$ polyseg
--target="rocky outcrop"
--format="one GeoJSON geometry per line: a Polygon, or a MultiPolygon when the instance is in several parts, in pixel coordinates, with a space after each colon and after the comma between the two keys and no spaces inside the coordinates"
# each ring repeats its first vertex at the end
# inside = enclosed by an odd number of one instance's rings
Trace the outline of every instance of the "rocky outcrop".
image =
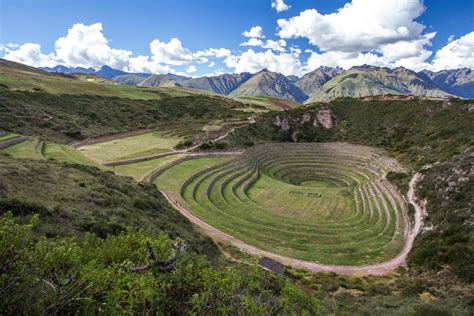
{"type": "Polygon", "coordinates": [[[316,126],[316,122],[326,129],[329,129],[333,127],[334,123],[333,124],[332,110],[328,109],[324,109],[326,110],[318,110],[316,114],[316,119],[314,123],[312,124],[316,126]]]}

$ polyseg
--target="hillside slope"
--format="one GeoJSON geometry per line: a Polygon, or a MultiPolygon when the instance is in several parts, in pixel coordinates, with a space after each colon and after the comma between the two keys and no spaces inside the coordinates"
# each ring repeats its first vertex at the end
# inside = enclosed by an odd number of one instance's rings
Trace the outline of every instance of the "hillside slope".
{"type": "Polygon", "coordinates": [[[246,81],[252,76],[250,73],[242,73],[240,74],[225,74],[217,76],[207,77],[194,78],[186,80],[181,82],[181,85],[184,87],[212,92],[220,94],[227,95],[233,91],[241,85],[246,81]]]}
{"type": "Polygon", "coordinates": [[[420,72],[426,75],[441,89],[451,94],[465,98],[474,98],[474,70],[467,68],[460,69],[450,70],[445,70],[437,72],[433,72],[426,70],[420,72]]]}
{"type": "Polygon", "coordinates": [[[284,76],[282,74],[271,72],[265,69],[254,75],[235,90],[228,94],[233,97],[253,97],[264,96],[286,98],[298,102],[304,101],[307,97],[299,88],[294,85],[284,76]]]}
{"type": "Polygon", "coordinates": [[[150,76],[144,79],[136,85],[139,85],[137,86],[154,87],[162,87],[164,86],[166,87],[181,86],[175,81],[167,78],[166,76],[162,75],[150,75],[150,76]]]}
{"type": "Polygon", "coordinates": [[[338,68],[326,67],[322,66],[306,74],[302,77],[300,79],[296,80],[294,84],[302,90],[306,95],[310,96],[325,83],[344,71],[342,68],[338,68]]]}
{"type": "Polygon", "coordinates": [[[306,103],[326,101],[337,98],[344,97],[352,97],[357,98],[370,96],[389,95],[410,95],[430,97],[445,97],[450,95],[441,90],[427,78],[412,71],[402,67],[391,69],[365,65],[354,67],[338,75],[324,84],[310,96],[306,103]]]}
{"type": "Polygon", "coordinates": [[[145,79],[145,78],[142,77],[134,74],[126,74],[128,75],[123,75],[117,76],[113,78],[112,79],[113,82],[124,85],[130,85],[132,86],[137,85],[145,79]]]}

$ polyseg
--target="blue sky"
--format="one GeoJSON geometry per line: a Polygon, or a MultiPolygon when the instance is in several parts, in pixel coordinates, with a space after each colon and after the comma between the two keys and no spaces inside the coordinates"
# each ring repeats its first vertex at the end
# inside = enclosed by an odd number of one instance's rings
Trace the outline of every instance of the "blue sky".
{"type": "Polygon", "coordinates": [[[447,68],[474,67],[474,0],[354,0],[350,1],[332,0],[279,0],[286,10],[277,11],[270,0],[168,0],[164,1],[84,0],[13,0],[0,0],[0,56],[37,66],[51,66],[59,63],[74,66],[99,66],[104,63],[111,63],[114,67],[132,71],[164,72],[171,71],[197,76],[227,72],[254,71],[264,67],[287,74],[301,74],[322,65],[348,67],[362,63],[369,63],[388,67],[403,66],[417,70],[424,68],[438,70],[447,68]],[[263,30],[252,35],[264,35],[265,38],[254,37],[252,46],[240,46],[251,38],[241,34],[257,25],[263,30]],[[56,50],[58,38],[66,38],[60,50],[56,50]],[[279,19],[289,22],[283,27],[278,23],[279,19]],[[384,3],[382,7],[373,9],[375,3],[384,3]],[[220,53],[210,52],[210,48],[221,49],[220,53]],[[155,52],[149,45],[155,40],[155,52]],[[342,12],[344,5],[351,7],[342,12]],[[268,40],[272,40],[274,45],[269,45],[268,40]]]}

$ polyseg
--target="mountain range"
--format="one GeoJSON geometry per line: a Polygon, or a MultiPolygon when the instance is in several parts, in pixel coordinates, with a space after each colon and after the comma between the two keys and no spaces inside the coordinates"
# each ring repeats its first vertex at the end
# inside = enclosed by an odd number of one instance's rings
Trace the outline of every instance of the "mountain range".
{"type": "Polygon", "coordinates": [[[194,78],[169,73],[165,74],[128,73],[105,65],[99,68],[68,67],[60,65],[53,68],[44,67],[40,69],[50,72],[91,74],[110,79],[118,84],[154,87],[163,86],[174,86],[207,91],[232,97],[251,97],[264,96],[282,98],[302,103],[323,102],[342,97],[363,97],[383,95],[410,95],[439,98],[447,97],[452,95],[464,98],[474,98],[474,70],[467,68],[434,72],[427,70],[416,72],[403,67],[389,68],[366,65],[353,67],[347,70],[323,66],[316,69],[299,78],[293,75],[287,76],[264,69],[254,74],[246,72],[238,74],[226,74],[194,78]]]}

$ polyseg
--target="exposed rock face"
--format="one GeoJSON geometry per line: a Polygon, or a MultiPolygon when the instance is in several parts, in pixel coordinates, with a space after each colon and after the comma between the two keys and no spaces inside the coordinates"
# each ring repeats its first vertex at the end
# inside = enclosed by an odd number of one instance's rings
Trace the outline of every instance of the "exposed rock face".
{"type": "Polygon", "coordinates": [[[311,119],[311,113],[307,112],[306,111],[303,115],[302,119],[301,120],[301,124],[303,124],[310,121],[311,119]]]}
{"type": "Polygon", "coordinates": [[[281,126],[281,119],[279,115],[278,115],[274,117],[273,116],[272,123],[277,126],[281,126]]]}
{"type": "Polygon", "coordinates": [[[281,130],[284,131],[288,131],[290,128],[289,122],[287,118],[283,118],[282,120],[278,114],[277,116],[273,117],[272,122],[275,126],[281,127],[281,130]]]}
{"type": "Polygon", "coordinates": [[[294,142],[298,142],[298,136],[297,138],[298,134],[298,131],[294,131],[291,136],[292,137],[292,141],[294,142]]]}
{"type": "Polygon", "coordinates": [[[316,123],[316,121],[325,128],[328,129],[332,128],[333,126],[332,110],[328,109],[324,110],[318,110],[318,112],[316,114],[316,119],[314,123],[312,124],[315,125],[316,123]]]}
{"type": "Polygon", "coordinates": [[[290,127],[289,122],[287,118],[284,118],[281,123],[281,127],[282,131],[286,131],[290,129],[290,127]]]}

